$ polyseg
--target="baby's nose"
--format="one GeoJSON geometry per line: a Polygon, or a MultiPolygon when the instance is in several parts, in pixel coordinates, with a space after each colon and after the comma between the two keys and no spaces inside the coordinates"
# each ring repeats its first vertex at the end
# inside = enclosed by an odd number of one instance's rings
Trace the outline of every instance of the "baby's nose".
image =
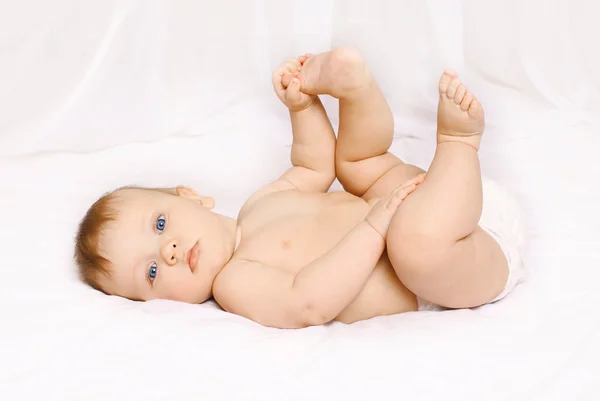
{"type": "Polygon", "coordinates": [[[169,265],[175,265],[178,261],[177,259],[178,245],[176,241],[170,241],[164,245],[161,250],[161,255],[164,261],[169,265]]]}

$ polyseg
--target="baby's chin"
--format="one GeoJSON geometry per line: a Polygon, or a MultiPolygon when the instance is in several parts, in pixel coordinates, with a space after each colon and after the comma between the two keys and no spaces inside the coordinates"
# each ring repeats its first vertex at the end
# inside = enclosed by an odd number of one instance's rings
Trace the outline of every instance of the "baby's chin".
{"type": "Polygon", "coordinates": [[[204,296],[200,297],[196,296],[197,297],[190,297],[183,300],[180,302],[183,302],[191,304],[201,304],[205,302],[211,298],[211,296],[204,296]]]}
{"type": "Polygon", "coordinates": [[[200,288],[194,291],[188,287],[173,291],[169,296],[164,297],[164,299],[192,304],[200,304],[205,302],[211,298],[211,294],[206,294],[206,289],[200,288]]]}

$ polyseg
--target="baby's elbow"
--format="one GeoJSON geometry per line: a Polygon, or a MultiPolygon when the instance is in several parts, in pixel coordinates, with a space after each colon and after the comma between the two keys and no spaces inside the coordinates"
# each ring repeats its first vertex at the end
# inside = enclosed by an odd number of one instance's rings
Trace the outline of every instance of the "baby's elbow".
{"type": "Polygon", "coordinates": [[[306,302],[302,307],[301,316],[302,321],[305,326],[318,326],[323,325],[330,322],[337,317],[330,312],[318,307],[314,304],[310,302],[306,302]]]}
{"type": "Polygon", "coordinates": [[[282,308],[277,311],[273,310],[268,310],[256,311],[247,315],[248,318],[263,326],[282,329],[298,329],[322,325],[334,319],[329,317],[307,303],[298,303],[294,305],[290,305],[286,308],[282,308]]]}
{"type": "Polygon", "coordinates": [[[289,312],[278,318],[271,316],[255,317],[251,319],[264,326],[282,329],[300,329],[315,326],[323,325],[332,320],[313,310],[309,309],[305,309],[301,311],[289,312]]]}
{"type": "Polygon", "coordinates": [[[315,305],[309,302],[299,302],[280,316],[277,323],[273,322],[275,326],[282,328],[297,329],[323,325],[332,321],[335,317],[319,308],[315,307],[315,305]]]}

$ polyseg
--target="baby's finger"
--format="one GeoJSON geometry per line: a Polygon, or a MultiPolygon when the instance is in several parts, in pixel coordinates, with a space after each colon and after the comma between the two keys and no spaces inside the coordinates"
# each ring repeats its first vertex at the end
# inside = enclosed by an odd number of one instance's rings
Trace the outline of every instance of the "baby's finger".
{"type": "Polygon", "coordinates": [[[305,54],[303,55],[302,55],[298,57],[298,61],[303,65],[310,56],[310,54],[305,54]]]}
{"type": "Polygon", "coordinates": [[[409,185],[400,187],[392,192],[387,201],[386,205],[389,210],[394,211],[410,193],[414,192],[416,188],[416,184],[411,184],[409,185]]]}
{"type": "Polygon", "coordinates": [[[307,60],[313,56],[315,55],[311,53],[307,53],[303,55],[298,57],[298,59],[303,66],[304,64],[307,60]]]}
{"type": "Polygon", "coordinates": [[[274,89],[278,95],[282,95],[285,91],[285,89],[282,84],[282,79],[283,75],[281,71],[282,70],[275,70],[272,75],[272,84],[274,88],[274,89]]]}
{"type": "Polygon", "coordinates": [[[295,76],[296,75],[288,74],[284,74],[281,80],[283,87],[287,88],[289,85],[291,81],[295,76]]]}
{"type": "Polygon", "coordinates": [[[415,191],[418,186],[419,184],[420,186],[420,182],[416,180],[411,180],[411,181],[401,186],[400,188],[396,189],[396,191],[400,191],[404,189],[409,190],[409,192],[407,195],[415,191]]]}
{"type": "Polygon", "coordinates": [[[287,59],[278,66],[273,72],[273,80],[281,80],[284,74],[294,74],[301,70],[301,63],[296,59],[287,59]]]}
{"type": "Polygon", "coordinates": [[[419,184],[423,182],[425,178],[426,174],[424,173],[423,173],[416,176],[404,184],[416,183],[419,184]]]}
{"type": "Polygon", "coordinates": [[[302,63],[297,59],[289,59],[284,62],[284,69],[283,74],[289,73],[294,74],[300,71],[302,63]]]}
{"type": "Polygon", "coordinates": [[[285,102],[286,92],[286,90],[281,83],[282,82],[273,81],[273,86],[276,94],[281,101],[285,102]]]}
{"type": "Polygon", "coordinates": [[[285,98],[288,105],[293,105],[298,104],[301,100],[300,83],[297,78],[293,78],[290,82],[285,93],[285,98]]]}
{"type": "Polygon", "coordinates": [[[401,189],[414,186],[413,190],[424,181],[425,177],[425,173],[416,176],[402,184],[400,186],[393,190],[393,192],[403,190],[401,189]]]}

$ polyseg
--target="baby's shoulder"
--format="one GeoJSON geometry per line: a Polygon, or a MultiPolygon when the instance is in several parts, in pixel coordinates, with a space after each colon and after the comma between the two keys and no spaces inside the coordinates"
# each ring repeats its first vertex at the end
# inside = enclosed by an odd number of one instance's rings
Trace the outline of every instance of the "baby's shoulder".
{"type": "Polygon", "coordinates": [[[230,297],[230,295],[235,294],[236,287],[239,286],[239,272],[234,253],[233,258],[225,265],[214,279],[212,287],[213,296],[218,303],[226,302],[230,297]]]}
{"type": "Polygon", "coordinates": [[[278,180],[265,186],[252,194],[244,203],[241,208],[239,213],[238,218],[242,218],[256,208],[257,205],[268,198],[270,194],[271,195],[282,192],[296,189],[292,184],[284,180],[278,180]]]}

